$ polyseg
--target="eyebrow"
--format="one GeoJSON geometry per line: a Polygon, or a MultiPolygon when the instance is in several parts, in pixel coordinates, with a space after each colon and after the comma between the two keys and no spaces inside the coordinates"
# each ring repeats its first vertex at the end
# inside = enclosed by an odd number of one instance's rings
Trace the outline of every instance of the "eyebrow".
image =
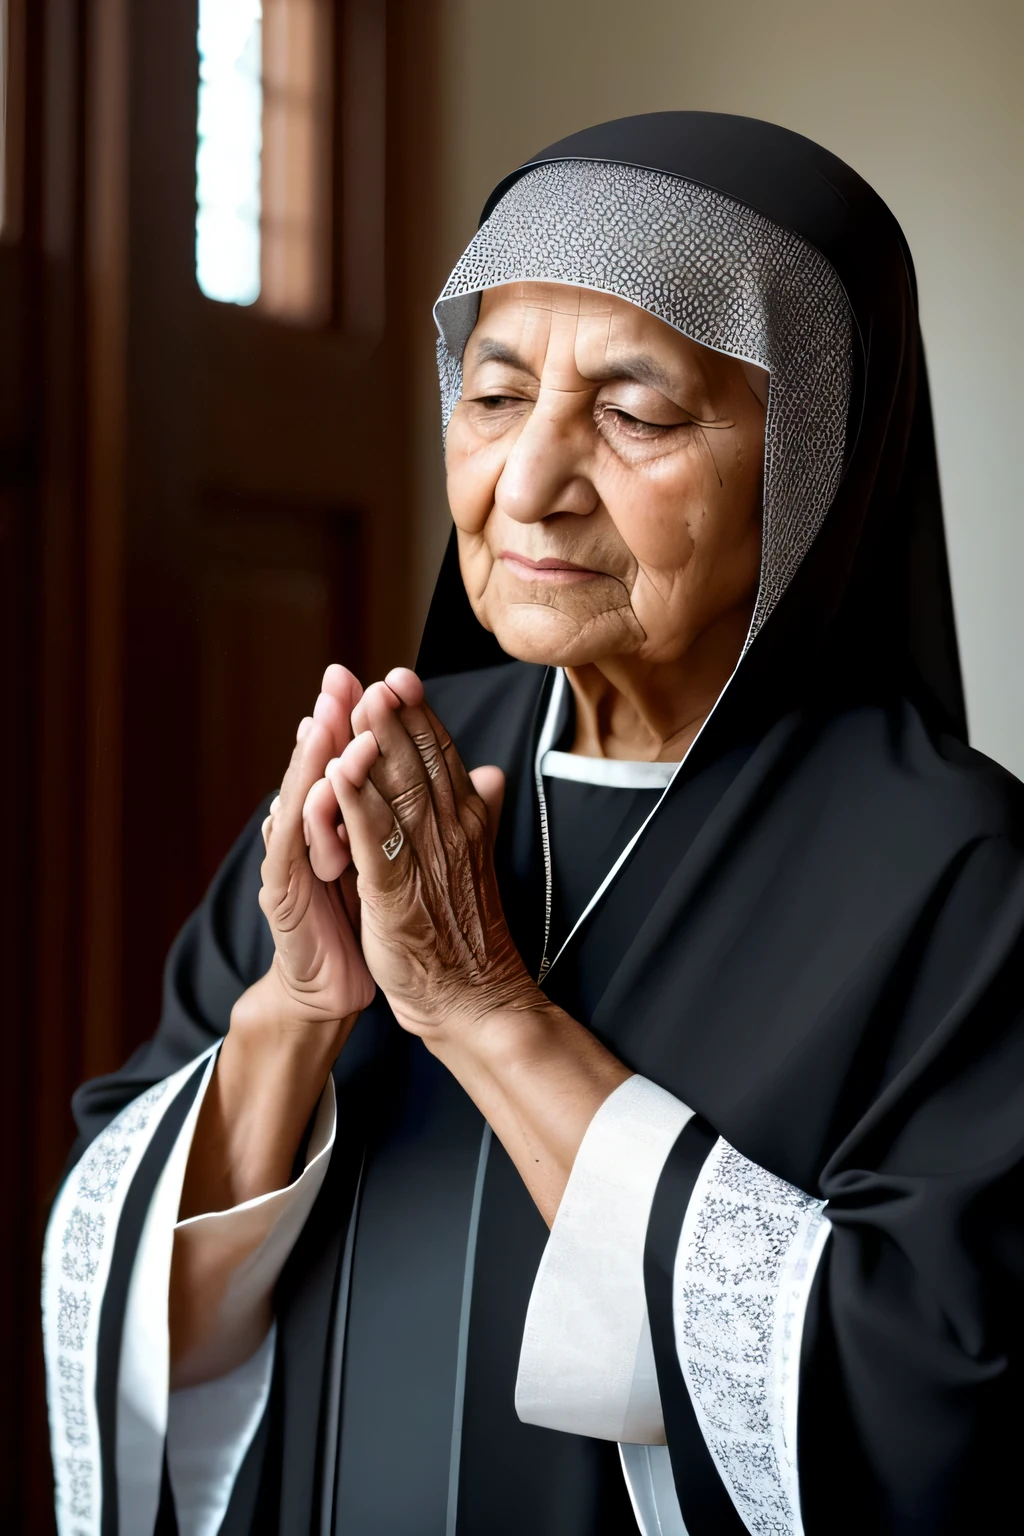
{"type": "MultiPolygon", "coordinates": [[[[583,375],[590,382],[598,383],[626,377],[669,396],[678,385],[664,367],[647,353],[630,353],[610,358],[601,370],[583,375]]],[[[476,363],[496,362],[531,376],[535,376],[527,363],[510,347],[497,339],[483,338],[474,347],[476,363]]]]}

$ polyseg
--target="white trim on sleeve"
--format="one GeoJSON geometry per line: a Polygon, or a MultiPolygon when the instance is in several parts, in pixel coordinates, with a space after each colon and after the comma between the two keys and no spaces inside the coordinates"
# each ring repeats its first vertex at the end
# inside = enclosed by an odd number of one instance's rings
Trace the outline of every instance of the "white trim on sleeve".
{"type": "Polygon", "coordinates": [[[620,1443],[619,1450],[624,1478],[641,1536],[688,1536],[679,1506],[668,1448],[664,1445],[643,1445],[620,1443]]]}
{"type": "Polygon", "coordinates": [[[538,1270],[528,1308],[515,1393],[516,1411],[523,1422],[618,1442],[664,1443],[664,1432],[647,1317],[643,1270],[645,1236],[654,1194],[666,1158],[692,1112],[676,1098],[642,1076],[632,1076],[607,1098],[589,1124],[576,1158],[538,1270]]]}
{"type": "MultiPolygon", "coordinates": [[[[117,1494],[121,1536],[150,1536],[156,1519],[169,1414],[168,1288],[176,1233],[192,1228],[186,1239],[247,1253],[229,1278],[224,1300],[229,1313],[260,1312],[321,1188],[336,1135],[336,1105],[330,1077],[319,1105],[303,1173],[288,1187],[226,1211],[175,1224],[184,1175],[197,1117],[212,1074],[219,1043],[127,1105],[89,1147],[64,1184],[51,1213],[44,1248],[42,1303],[57,1525],[60,1536],[100,1536],[103,1501],[100,1431],[95,1401],[100,1316],[118,1224],[129,1189],[162,1117],[194,1072],[206,1063],[201,1083],[156,1184],[135,1255],[126,1302],[119,1364],[116,1442],[117,1494]]],[[[273,1348],[266,1335],[231,1379],[212,1382],[193,1403],[209,1409],[204,1421],[222,1426],[220,1447],[208,1446],[214,1479],[223,1499],[216,1524],[223,1518],[235,1476],[261,1417],[270,1377],[262,1390],[255,1378],[272,1370],[273,1348]],[[247,1414],[240,1418],[240,1382],[247,1393],[247,1414]]],[[[173,1434],[174,1448],[187,1447],[183,1465],[172,1469],[172,1484],[187,1508],[214,1510],[209,1491],[188,1481],[202,1458],[188,1452],[188,1436],[173,1434]]],[[[170,1394],[172,1418],[179,1398],[189,1407],[186,1393],[170,1394]]]]}
{"type": "Polygon", "coordinates": [[[137,1248],[126,1298],[119,1366],[116,1423],[116,1462],[119,1536],[151,1536],[158,1513],[167,1412],[170,1361],[167,1304],[176,1217],[195,1125],[211,1079],[216,1055],[214,1051],[207,1064],[206,1071],[154,1189],[137,1248]]]}
{"type": "Polygon", "coordinates": [[[96,1387],[100,1317],[117,1230],[128,1191],[161,1119],[204,1059],[208,1079],[214,1046],[176,1073],[151,1087],[126,1106],[91,1144],[69,1174],[53,1206],[44,1243],[42,1301],[47,1394],[55,1488],[55,1513],[59,1536],[100,1536],[103,1494],[96,1387]]]}
{"type": "Polygon", "coordinates": [[[812,1284],[830,1230],[824,1203],[767,1171],[719,1139],[704,1163],[687,1206],[674,1270],[673,1305],[677,1354],[701,1432],[739,1516],[753,1536],[769,1530],[784,1536],[802,1536],[796,1440],[801,1340],[812,1284]]]}
{"type": "Polygon", "coordinates": [[[185,1251],[184,1256],[203,1276],[223,1276],[224,1288],[220,1295],[204,1296],[204,1304],[215,1307],[220,1322],[200,1347],[178,1365],[178,1384],[183,1390],[231,1373],[252,1354],[265,1335],[267,1307],[273,1289],[322,1187],[336,1137],[336,1101],[333,1079],[329,1077],[316,1112],[302,1174],[288,1186],[253,1198],[227,1210],[197,1215],[176,1223],[174,1239],[185,1251]]]}
{"type": "Polygon", "coordinates": [[[276,1321],[254,1354],[232,1372],[213,1381],[170,1394],[167,1430],[167,1460],[175,1507],[178,1536],[217,1536],[223,1522],[239,1471],[265,1412],[271,1389],[276,1338],[276,1321]]]}
{"type": "MultiPolygon", "coordinates": [[[[233,1269],[219,1309],[227,1323],[192,1367],[204,1365],[210,1379],[174,1390],[169,1397],[166,1450],[180,1536],[216,1536],[227,1512],[236,1479],[268,1402],[273,1368],[275,1324],[249,1356],[229,1370],[218,1370],[219,1360],[234,1355],[239,1338],[254,1337],[268,1299],[320,1191],[335,1141],[337,1120],[334,1080],[329,1077],[320,1101],[309,1142],[304,1170],[290,1186],[252,1199],[226,1211],[199,1215],[177,1223],[173,1238],[203,1245],[214,1260],[218,1247],[228,1254],[252,1247],[246,1258],[233,1269]]],[[[162,1322],[166,1333],[166,1305],[162,1322]]]]}
{"type": "MultiPolygon", "coordinates": [[[[634,1075],[608,1098],[595,1115],[583,1139],[535,1279],[524,1331],[515,1401],[521,1420],[561,1431],[617,1441],[631,1499],[644,1536],[686,1536],[668,1458],[644,1289],[643,1256],[653,1198],[668,1154],[693,1112],[649,1080],[634,1075]]],[[[814,1277],[830,1232],[824,1203],[753,1163],[719,1138],[704,1162],[687,1205],[674,1266],[673,1307],[677,1354],[701,1433],[740,1519],[754,1536],[769,1529],[790,1536],[803,1536],[796,1449],[801,1340],[814,1277]]]]}

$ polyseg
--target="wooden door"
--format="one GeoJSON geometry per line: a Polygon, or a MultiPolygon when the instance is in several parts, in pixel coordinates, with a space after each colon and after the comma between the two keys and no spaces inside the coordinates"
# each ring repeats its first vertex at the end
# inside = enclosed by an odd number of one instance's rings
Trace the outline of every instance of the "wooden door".
{"type": "MultiPolygon", "coordinates": [[[[316,304],[291,312],[287,240],[267,224],[264,242],[277,264],[276,303],[243,307],[205,298],[196,281],[197,0],[159,6],[140,0],[1,0],[18,29],[18,54],[10,53],[18,126],[4,150],[19,182],[18,217],[0,237],[0,617],[2,628],[0,786],[6,808],[2,928],[4,1150],[19,1171],[11,1245],[19,1257],[4,1304],[4,1375],[18,1412],[3,1435],[2,1528],[45,1532],[50,1518],[38,1336],[38,1252],[45,1212],[72,1134],[67,1099],[79,1079],[115,1067],[157,1022],[162,961],[172,937],[260,796],[275,786],[326,662],[336,658],[373,673],[415,653],[410,606],[413,432],[408,384],[429,352],[435,153],[435,6],[422,0],[264,0],[265,29],[292,3],[312,13],[331,49],[318,108],[328,128],[311,208],[328,230],[316,304]]],[[[265,119],[265,151],[287,183],[287,156],[265,119]]]]}

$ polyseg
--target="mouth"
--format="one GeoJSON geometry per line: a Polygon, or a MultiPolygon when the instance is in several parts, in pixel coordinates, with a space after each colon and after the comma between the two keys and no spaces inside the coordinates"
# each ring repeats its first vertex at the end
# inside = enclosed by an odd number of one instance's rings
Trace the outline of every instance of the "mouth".
{"type": "Polygon", "coordinates": [[[522,580],[535,584],[539,582],[563,584],[576,584],[597,578],[604,573],[568,561],[548,556],[536,561],[515,552],[505,550],[498,557],[510,571],[522,580]]]}

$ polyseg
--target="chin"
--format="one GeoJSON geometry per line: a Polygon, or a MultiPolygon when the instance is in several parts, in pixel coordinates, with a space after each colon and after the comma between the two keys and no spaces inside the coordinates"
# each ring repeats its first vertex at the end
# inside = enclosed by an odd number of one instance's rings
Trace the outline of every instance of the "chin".
{"type": "Polygon", "coordinates": [[[563,614],[538,606],[525,606],[522,612],[504,613],[494,622],[488,624],[503,650],[515,659],[533,664],[563,667],[580,667],[596,661],[618,649],[609,636],[596,634],[590,625],[586,630],[563,614]]]}

